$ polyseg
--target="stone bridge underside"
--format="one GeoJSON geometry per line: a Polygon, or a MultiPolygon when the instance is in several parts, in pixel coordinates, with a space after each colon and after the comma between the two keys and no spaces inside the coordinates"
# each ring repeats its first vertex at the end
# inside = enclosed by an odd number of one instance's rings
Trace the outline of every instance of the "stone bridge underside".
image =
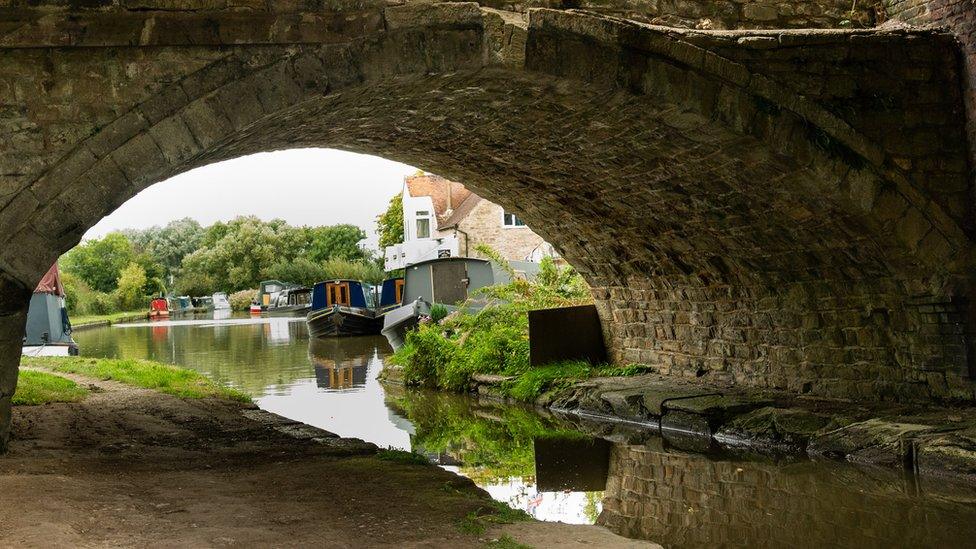
{"type": "Polygon", "coordinates": [[[329,147],[383,156],[459,180],[519,214],[583,273],[593,288],[614,360],[654,365],[664,373],[824,396],[910,400],[974,400],[972,197],[956,44],[950,35],[933,30],[787,31],[695,31],[653,26],[576,11],[534,10],[525,15],[463,4],[356,5],[287,18],[247,10],[225,16],[152,10],[94,11],[70,17],[12,9],[0,27],[0,342],[0,425],[8,422],[29,291],[56,257],[76,244],[87,229],[145,187],[197,166],[261,151],[299,147],[329,147]]]}

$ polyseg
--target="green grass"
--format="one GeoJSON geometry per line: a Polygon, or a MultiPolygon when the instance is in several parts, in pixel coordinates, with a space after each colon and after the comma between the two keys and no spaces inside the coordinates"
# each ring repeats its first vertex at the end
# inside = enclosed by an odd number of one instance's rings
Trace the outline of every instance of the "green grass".
{"type": "Polygon", "coordinates": [[[378,451],[376,457],[381,460],[402,464],[431,465],[430,461],[424,456],[420,454],[391,448],[378,451]]]}
{"type": "Polygon", "coordinates": [[[30,406],[58,402],[76,402],[84,399],[90,393],[87,389],[66,378],[47,373],[29,370],[22,370],[19,374],[16,391],[12,399],[12,404],[30,406]]]}
{"type": "Polygon", "coordinates": [[[462,533],[480,536],[487,530],[489,524],[509,524],[534,520],[530,515],[523,511],[514,509],[499,501],[492,500],[469,514],[458,523],[458,528],[462,533]]]}
{"type": "Polygon", "coordinates": [[[72,316],[70,319],[73,326],[78,327],[89,324],[107,321],[114,323],[128,318],[140,316],[144,319],[147,315],[148,308],[132,311],[125,311],[99,315],[90,315],[72,316]]]}
{"type": "Polygon", "coordinates": [[[250,397],[241,391],[221,386],[202,375],[194,371],[151,361],[115,359],[95,359],[76,357],[23,357],[22,366],[36,367],[58,372],[73,373],[98,379],[116,381],[139,387],[155,390],[182,398],[195,399],[212,397],[250,403],[250,397]]]}

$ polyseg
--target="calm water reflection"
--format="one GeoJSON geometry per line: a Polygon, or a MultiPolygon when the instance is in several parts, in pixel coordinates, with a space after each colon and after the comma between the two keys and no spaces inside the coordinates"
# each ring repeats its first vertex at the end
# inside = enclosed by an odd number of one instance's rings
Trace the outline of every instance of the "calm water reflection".
{"type": "Polygon", "coordinates": [[[346,436],[362,438],[379,445],[419,451],[441,466],[472,478],[494,497],[541,519],[580,523],[599,522],[626,536],[650,539],[675,547],[976,547],[976,490],[951,483],[909,479],[896,472],[859,468],[843,464],[806,462],[779,464],[753,458],[704,456],[677,450],[656,436],[602,430],[600,439],[581,434],[595,427],[577,425],[527,409],[457,396],[381,386],[375,379],[391,349],[382,337],[310,341],[302,318],[198,318],[102,328],[75,334],[84,356],[148,358],[192,368],[226,384],[248,391],[262,408],[346,436]]]}

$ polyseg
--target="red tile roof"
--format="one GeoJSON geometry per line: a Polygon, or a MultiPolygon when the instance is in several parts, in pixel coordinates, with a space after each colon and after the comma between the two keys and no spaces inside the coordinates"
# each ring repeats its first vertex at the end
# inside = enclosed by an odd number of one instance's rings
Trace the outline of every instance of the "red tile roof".
{"type": "Polygon", "coordinates": [[[445,222],[450,221],[457,222],[470,212],[474,204],[468,206],[467,201],[476,203],[481,198],[465,188],[463,184],[451,181],[436,175],[416,175],[406,177],[405,180],[409,194],[413,197],[430,196],[432,200],[439,227],[446,227],[445,222]],[[455,213],[461,210],[463,205],[466,210],[459,218],[455,213]],[[479,199],[472,201],[468,200],[471,196],[479,199]]]}

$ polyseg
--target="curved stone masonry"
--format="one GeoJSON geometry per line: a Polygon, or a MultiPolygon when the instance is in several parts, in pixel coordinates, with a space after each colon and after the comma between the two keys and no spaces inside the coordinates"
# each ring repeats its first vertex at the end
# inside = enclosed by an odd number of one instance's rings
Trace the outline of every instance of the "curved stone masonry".
{"type": "Polygon", "coordinates": [[[970,192],[954,43],[943,32],[906,30],[705,32],[651,26],[575,11],[533,10],[525,17],[468,3],[390,6],[363,2],[286,20],[235,11],[207,26],[199,14],[126,13],[140,22],[113,27],[113,12],[92,12],[79,19],[42,18],[0,37],[0,92],[7,98],[0,126],[10,145],[0,152],[0,281],[18,291],[3,293],[5,367],[0,367],[0,424],[13,388],[26,292],[56,257],[77,243],[84,231],[143,188],[194,167],[255,152],[296,147],[333,147],[400,160],[457,179],[521,215],[591,282],[614,359],[654,364],[662,373],[821,395],[866,398],[973,400],[971,330],[972,249],[969,206],[959,207],[957,194],[970,192]],[[884,61],[903,52],[927,78],[917,79],[884,61]]]}

